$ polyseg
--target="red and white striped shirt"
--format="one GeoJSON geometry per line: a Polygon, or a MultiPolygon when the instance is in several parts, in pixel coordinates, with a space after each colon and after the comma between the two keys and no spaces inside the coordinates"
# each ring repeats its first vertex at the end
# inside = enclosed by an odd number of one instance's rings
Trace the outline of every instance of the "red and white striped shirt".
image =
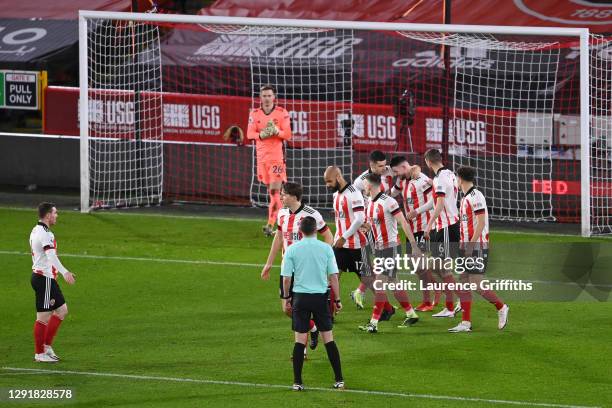
{"type": "Polygon", "coordinates": [[[476,227],[477,216],[484,213],[485,215],[485,225],[480,236],[476,241],[483,244],[489,243],[489,225],[487,204],[484,195],[474,187],[472,187],[461,200],[460,209],[461,222],[460,227],[460,241],[463,243],[471,241],[476,227]]]}
{"type": "Polygon", "coordinates": [[[450,170],[445,167],[441,167],[438,171],[433,179],[433,189],[434,209],[439,196],[444,198],[444,207],[437,220],[436,221],[436,227],[438,231],[456,223],[459,221],[459,212],[457,206],[457,199],[458,191],[455,174],[450,170]]]}
{"type": "Polygon", "coordinates": [[[316,221],[318,233],[324,233],[328,228],[323,218],[320,213],[311,207],[304,204],[301,204],[299,208],[294,212],[287,208],[282,208],[279,212],[277,218],[277,223],[279,231],[281,231],[283,238],[283,253],[287,248],[287,247],[302,239],[302,235],[299,230],[299,226],[302,219],[308,216],[313,217],[316,221]]]}
{"type": "Polygon", "coordinates": [[[49,227],[40,221],[32,230],[29,238],[32,257],[32,271],[37,274],[54,279],[56,279],[58,272],[47,255],[47,250],[57,250],[57,242],[49,227]]]}
{"type": "MultiPolygon", "coordinates": [[[[393,179],[394,178],[392,169],[388,166],[386,166],[385,170],[381,176],[381,192],[385,192],[384,193],[389,195],[394,184],[393,179]]],[[[371,173],[371,170],[366,170],[358,177],[354,181],[353,185],[359,192],[363,193],[365,189],[365,185],[366,181],[365,179],[367,175],[371,173]]]]}
{"type": "Polygon", "coordinates": [[[355,213],[365,211],[365,207],[362,193],[358,191],[352,185],[347,184],[343,189],[334,193],[333,198],[333,203],[336,225],[336,231],[334,241],[341,237],[345,237],[346,241],[342,248],[359,249],[366,245],[366,239],[365,234],[358,230],[353,234],[347,237],[343,236],[355,220],[355,213]]]}
{"type": "MultiPolygon", "coordinates": [[[[406,179],[400,180],[399,184],[396,188],[400,191],[405,204],[406,213],[412,210],[415,210],[426,203],[432,196],[432,182],[429,177],[421,173],[417,179],[406,179]]],[[[413,233],[424,231],[425,227],[430,220],[432,212],[432,210],[429,210],[417,215],[415,219],[409,221],[413,233]]]]}
{"type": "Polygon", "coordinates": [[[366,212],[366,218],[372,227],[373,236],[376,249],[384,249],[394,247],[400,245],[400,238],[398,230],[398,224],[395,215],[401,211],[400,207],[395,199],[381,192],[372,199],[368,204],[366,212]]]}

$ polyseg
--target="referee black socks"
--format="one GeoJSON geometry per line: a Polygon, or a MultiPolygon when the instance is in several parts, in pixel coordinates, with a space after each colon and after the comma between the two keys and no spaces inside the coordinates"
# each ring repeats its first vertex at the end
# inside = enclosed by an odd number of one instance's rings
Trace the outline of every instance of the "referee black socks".
{"type": "MultiPolygon", "coordinates": [[[[340,357],[338,349],[335,341],[331,341],[327,343],[326,342],[325,346],[329,360],[332,366],[335,376],[335,382],[343,381],[343,377],[342,375],[340,357]]],[[[295,368],[295,362],[294,365],[295,368]]]]}
{"type": "Polygon", "coordinates": [[[294,384],[302,384],[302,371],[304,359],[304,355],[305,345],[301,343],[296,342],[294,345],[292,360],[293,362],[294,380],[294,384]]]}

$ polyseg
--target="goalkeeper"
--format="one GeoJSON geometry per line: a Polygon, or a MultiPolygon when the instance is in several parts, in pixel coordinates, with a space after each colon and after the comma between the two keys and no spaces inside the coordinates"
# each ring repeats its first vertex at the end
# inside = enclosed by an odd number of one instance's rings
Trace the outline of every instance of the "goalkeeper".
{"type": "Polygon", "coordinates": [[[272,236],[277,214],[282,205],[280,198],[280,190],[283,182],[287,182],[285,159],[284,161],[283,143],[291,139],[290,117],[287,110],[276,105],[276,93],[274,87],[265,84],[260,90],[261,107],[250,111],[247,135],[247,139],[255,140],[258,180],[267,186],[269,194],[268,222],[263,228],[265,236],[272,236]]]}

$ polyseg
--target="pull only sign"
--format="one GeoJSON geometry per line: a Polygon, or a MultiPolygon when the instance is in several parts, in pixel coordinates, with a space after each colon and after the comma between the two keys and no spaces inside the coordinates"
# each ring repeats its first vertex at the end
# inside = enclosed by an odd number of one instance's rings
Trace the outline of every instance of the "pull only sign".
{"type": "Polygon", "coordinates": [[[39,72],[34,72],[0,71],[0,108],[14,109],[39,110],[39,72]]]}

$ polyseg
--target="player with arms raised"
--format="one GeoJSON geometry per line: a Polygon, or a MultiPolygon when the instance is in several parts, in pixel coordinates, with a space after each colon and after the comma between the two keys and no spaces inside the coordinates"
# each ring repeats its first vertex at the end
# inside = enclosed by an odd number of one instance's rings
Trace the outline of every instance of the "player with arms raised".
{"type": "Polygon", "coordinates": [[[273,227],[277,218],[277,214],[281,207],[280,192],[282,183],[287,181],[286,170],[283,149],[283,143],[291,139],[290,117],[287,110],[276,105],[276,92],[273,86],[265,85],[260,90],[261,107],[250,111],[247,134],[247,138],[255,141],[258,180],[267,186],[269,195],[268,222],[263,228],[265,236],[273,236],[273,227]]]}

